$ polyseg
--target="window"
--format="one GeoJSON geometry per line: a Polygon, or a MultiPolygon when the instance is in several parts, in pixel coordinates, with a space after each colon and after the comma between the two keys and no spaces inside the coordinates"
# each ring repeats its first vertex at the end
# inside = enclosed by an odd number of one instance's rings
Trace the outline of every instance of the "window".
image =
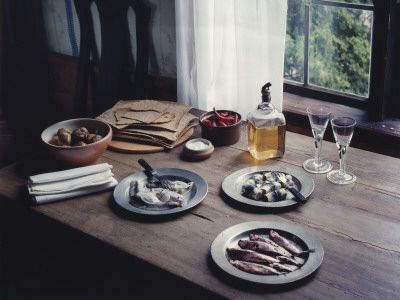
{"type": "Polygon", "coordinates": [[[385,0],[288,0],[288,10],[284,76],[285,82],[284,91],[309,97],[359,108],[368,109],[375,112],[374,119],[381,119],[387,115],[388,100],[382,95],[389,94],[384,89],[391,85],[388,80],[393,81],[395,77],[388,78],[388,73],[392,73],[394,58],[389,55],[395,50],[391,45],[395,35],[391,31],[398,34],[399,30],[394,27],[392,19],[389,23],[389,16],[394,16],[395,8],[398,12],[399,1],[385,0]]]}

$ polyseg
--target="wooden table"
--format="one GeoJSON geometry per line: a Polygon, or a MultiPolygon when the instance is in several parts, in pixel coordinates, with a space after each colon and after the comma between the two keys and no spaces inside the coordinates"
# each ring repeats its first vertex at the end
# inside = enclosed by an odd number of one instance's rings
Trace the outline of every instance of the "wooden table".
{"type": "MultiPolygon", "coordinates": [[[[150,162],[154,168],[177,167],[197,172],[208,182],[209,189],[206,198],[197,207],[178,216],[162,220],[150,220],[122,212],[115,206],[111,191],[29,208],[37,214],[46,216],[55,223],[61,223],[82,233],[89,238],[111,246],[132,258],[141,266],[140,272],[132,266],[132,273],[127,275],[132,289],[141,289],[135,283],[144,269],[159,270],[169,281],[166,285],[172,288],[160,291],[165,297],[172,294],[190,298],[219,297],[237,299],[280,298],[294,299],[394,299],[400,296],[400,192],[399,159],[351,148],[348,154],[348,169],[354,172],[358,178],[355,184],[344,186],[331,184],[324,175],[311,175],[315,183],[315,189],[306,204],[287,211],[271,212],[242,208],[222,196],[221,184],[224,178],[236,170],[255,165],[268,166],[282,166],[302,170],[303,161],[313,156],[313,142],[311,138],[288,132],[286,139],[286,152],[283,158],[264,161],[255,161],[247,151],[247,138],[244,125],[241,140],[232,146],[218,147],[210,158],[202,161],[189,161],[182,156],[183,145],[170,151],[141,155],[106,151],[100,161],[112,164],[115,178],[119,181],[132,174],[143,170],[137,161],[143,157],[150,162]],[[325,252],[323,263],[312,276],[296,284],[280,286],[257,286],[231,278],[214,265],[210,255],[210,247],[217,235],[228,227],[247,221],[265,221],[282,222],[298,226],[315,236],[323,245],[325,252]]],[[[25,182],[28,176],[58,168],[48,163],[49,159],[42,153],[29,160],[10,165],[0,170],[0,198],[4,201],[19,201],[25,197],[25,182]]],[[[334,168],[338,168],[338,156],[335,144],[324,141],[322,155],[333,162],[334,168]]],[[[196,127],[194,136],[200,136],[200,128],[196,127]]],[[[159,284],[154,281],[155,291],[159,284]]]]}

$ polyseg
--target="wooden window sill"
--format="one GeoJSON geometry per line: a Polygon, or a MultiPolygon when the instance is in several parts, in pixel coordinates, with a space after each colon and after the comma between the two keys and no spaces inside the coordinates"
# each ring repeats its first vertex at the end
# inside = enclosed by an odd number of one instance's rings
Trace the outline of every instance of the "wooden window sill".
{"type": "MultiPolygon", "coordinates": [[[[288,130],[309,136],[312,136],[311,128],[308,119],[306,111],[307,106],[320,104],[331,106],[334,115],[338,115],[351,117],[357,120],[357,127],[352,140],[351,147],[354,147],[382,154],[400,158],[400,119],[388,119],[381,122],[372,122],[368,121],[368,113],[364,110],[341,105],[299,96],[288,93],[284,93],[283,100],[283,112],[287,120],[288,130]]],[[[330,125],[325,135],[325,139],[333,141],[333,136],[330,125]]]]}

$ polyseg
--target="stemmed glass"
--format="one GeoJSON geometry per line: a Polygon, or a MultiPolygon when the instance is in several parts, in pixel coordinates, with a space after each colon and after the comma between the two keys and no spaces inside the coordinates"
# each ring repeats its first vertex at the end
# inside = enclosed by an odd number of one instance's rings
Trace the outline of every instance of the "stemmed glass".
{"type": "Polygon", "coordinates": [[[306,160],[303,164],[304,169],[309,172],[314,173],[326,173],[332,169],[332,164],[327,160],[320,157],[323,137],[331,115],[331,110],[328,106],[320,105],[315,106],[307,107],[307,111],[313,134],[315,142],[315,158],[306,160]]]}
{"type": "Polygon", "coordinates": [[[334,117],[331,121],[333,131],[339,153],[340,165],[340,169],[331,171],[327,174],[327,178],[333,183],[338,184],[349,184],[354,182],[357,178],[354,174],[346,170],[346,156],[350,142],[352,138],[356,122],[354,119],[345,117],[334,117]]]}

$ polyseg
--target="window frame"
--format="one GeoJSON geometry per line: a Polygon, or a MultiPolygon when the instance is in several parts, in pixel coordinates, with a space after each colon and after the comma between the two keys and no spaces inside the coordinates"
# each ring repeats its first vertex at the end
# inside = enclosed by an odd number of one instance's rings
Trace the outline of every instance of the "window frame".
{"type": "MultiPolygon", "coordinates": [[[[398,106],[395,102],[393,89],[394,81],[398,80],[398,75],[394,72],[396,65],[400,68],[398,60],[394,65],[395,55],[395,48],[389,46],[394,44],[391,39],[399,38],[398,30],[393,23],[399,23],[390,19],[394,12],[399,11],[399,0],[373,0],[373,4],[369,10],[373,11],[373,21],[370,70],[370,80],[369,93],[368,97],[364,97],[315,86],[308,84],[306,77],[304,83],[298,83],[284,79],[284,92],[295,94],[301,96],[362,109],[369,113],[369,119],[373,121],[380,121],[393,114],[393,107],[398,106]]],[[[334,5],[331,2],[320,0],[305,0],[305,10],[310,9],[310,4],[334,5]]],[[[365,9],[363,5],[336,2],[334,6],[353,8],[360,8],[365,9]]],[[[307,25],[305,26],[306,36],[309,29],[307,25]]],[[[393,116],[400,116],[400,110],[399,112],[393,116]]]]}

